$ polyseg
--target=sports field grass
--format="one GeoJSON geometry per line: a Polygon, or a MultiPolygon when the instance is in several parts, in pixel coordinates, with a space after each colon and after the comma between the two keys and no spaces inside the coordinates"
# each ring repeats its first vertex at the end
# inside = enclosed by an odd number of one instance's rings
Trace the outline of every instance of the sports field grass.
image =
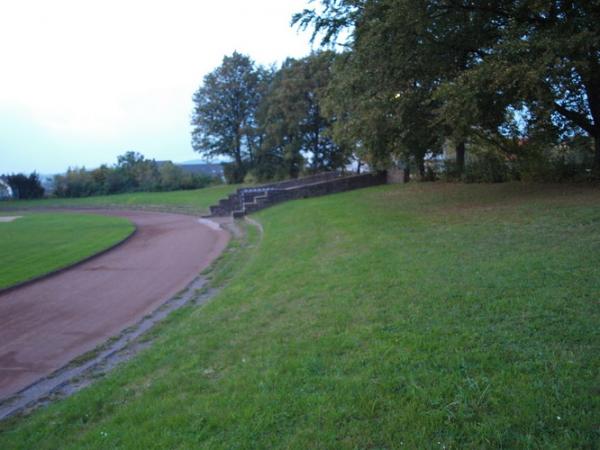
{"type": "Polygon", "coordinates": [[[0,289],[22,282],[72,264],[107,248],[125,238],[135,229],[127,219],[87,214],[77,214],[19,213],[23,217],[11,222],[0,222],[0,289]]]}
{"type": "Polygon", "coordinates": [[[217,186],[194,190],[185,190],[165,192],[142,192],[90,197],[69,199],[57,198],[34,200],[4,201],[0,202],[0,210],[13,210],[33,208],[106,207],[116,207],[150,209],[187,212],[200,214],[208,212],[208,207],[235,190],[237,186],[227,185],[219,185],[217,186]]]}
{"type": "Polygon", "coordinates": [[[157,339],[152,347],[89,388],[26,417],[0,423],[0,448],[217,448],[363,448],[394,449],[535,448],[546,449],[597,448],[600,437],[600,192],[597,188],[509,184],[495,185],[413,184],[409,186],[386,186],[279,205],[255,215],[265,228],[262,241],[252,232],[249,244],[221,263],[219,277],[232,279],[211,304],[180,309],[153,332],[157,339]]]}

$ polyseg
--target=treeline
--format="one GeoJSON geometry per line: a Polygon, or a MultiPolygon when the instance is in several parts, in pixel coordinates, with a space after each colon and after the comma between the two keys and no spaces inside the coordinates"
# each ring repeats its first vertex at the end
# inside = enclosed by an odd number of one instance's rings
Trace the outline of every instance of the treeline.
{"type": "Polygon", "coordinates": [[[257,65],[247,56],[236,52],[223,58],[222,65],[204,77],[204,83],[193,96],[195,106],[192,117],[192,147],[207,157],[228,157],[231,162],[223,164],[225,177],[229,182],[258,181],[296,177],[302,173],[311,173],[345,167],[355,155],[343,142],[334,140],[330,132],[334,118],[322,108],[332,73],[332,66],[337,54],[330,52],[319,52],[302,59],[287,59],[278,70],[257,65]]]}
{"type": "MultiPolygon", "coordinates": [[[[117,157],[117,164],[111,166],[103,165],[90,171],[84,168],[69,168],[66,173],[54,176],[50,194],[57,197],[82,197],[144,191],[162,191],[185,190],[202,188],[212,184],[221,183],[220,179],[208,175],[190,173],[169,161],[159,163],[154,160],[146,159],[142,154],[131,151],[117,157]]],[[[29,199],[40,198],[44,196],[45,190],[37,173],[34,172],[28,176],[23,174],[2,175],[0,178],[12,189],[12,199],[29,199]]],[[[7,195],[0,195],[1,198],[7,198],[7,195]]]]}
{"type": "Polygon", "coordinates": [[[442,177],[472,181],[501,181],[509,179],[536,179],[557,180],[598,177],[600,173],[600,12],[597,2],[505,0],[486,2],[466,0],[433,0],[411,1],[383,0],[322,0],[319,8],[303,10],[292,19],[296,27],[312,29],[323,50],[301,59],[289,59],[279,68],[257,66],[249,57],[236,53],[223,59],[222,65],[206,76],[194,96],[192,146],[204,155],[229,157],[225,173],[230,181],[294,177],[301,173],[345,167],[349,162],[364,163],[375,169],[396,166],[415,171],[423,179],[442,177]]]}
{"type": "Polygon", "coordinates": [[[154,160],[147,159],[142,155],[136,152],[128,152],[119,156],[115,165],[111,166],[103,165],[93,170],[87,170],[83,168],[71,168],[63,175],[55,175],[54,179],[53,194],[58,197],[81,197],[141,191],[166,191],[201,188],[217,181],[210,176],[185,172],[181,168],[170,162],[158,163],[154,160]]]}
{"type": "MultiPolygon", "coordinates": [[[[38,175],[35,171],[28,176],[22,173],[14,174],[7,174],[0,176],[0,179],[6,183],[10,188],[12,192],[12,198],[17,199],[34,199],[43,197],[45,190],[38,175]]],[[[0,184],[0,198],[9,198],[8,192],[4,192],[2,184],[0,184]]]]}

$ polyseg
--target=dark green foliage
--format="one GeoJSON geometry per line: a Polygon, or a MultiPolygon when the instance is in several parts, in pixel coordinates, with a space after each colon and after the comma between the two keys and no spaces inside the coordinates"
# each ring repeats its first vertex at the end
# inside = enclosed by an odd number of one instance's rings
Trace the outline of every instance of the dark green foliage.
{"type": "Polygon", "coordinates": [[[240,180],[244,180],[247,172],[247,168],[244,164],[240,165],[234,162],[230,162],[228,163],[222,163],[223,168],[223,172],[226,182],[230,184],[235,184],[240,182],[240,180]]]}
{"type": "Polygon", "coordinates": [[[475,158],[466,165],[463,177],[464,181],[470,183],[475,182],[496,183],[509,181],[510,177],[509,168],[502,156],[494,153],[488,153],[475,158]]]}
{"type": "Polygon", "coordinates": [[[593,149],[592,144],[588,138],[581,137],[566,142],[558,146],[543,146],[528,142],[512,143],[508,140],[501,143],[504,150],[499,150],[496,144],[487,143],[480,141],[469,149],[470,155],[466,163],[464,172],[456,171],[456,161],[450,158],[436,167],[436,174],[441,178],[447,181],[484,182],[492,183],[510,181],[534,181],[543,182],[590,181],[594,178],[591,170],[593,158],[593,149]]]}
{"type": "Polygon", "coordinates": [[[195,150],[209,157],[224,156],[230,160],[223,165],[227,182],[236,183],[243,181],[248,173],[253,180],[270,180],[296,177],[303,172],[316,172],[339,169],[348,162],[345,146],[334,141],[328,132],[333,118],[326,115],[322,109],[322,101],[331,77],[331,67],[335,54],[331,52],[319,52],[298,60],[288,58],[278,70],[256,66],[249,57],[236,53],[223,59],[222,65],[204,77],[203,84],[194,95],[192,144],[195,150]]]}
{"type": "Polygon", "coordinates": [[[58,197],[84,197],[129,192],[152,191],[167,191],[185,189],[195,189],[205,187],[215,181],[210,176],[186,173],[179,167],[170,162],[164,162],[159,165],[156,161],[147,159],[142,155],[136,152],[128,152],[119,156],[117,164],[111,167],[103,165],[96,169],[89,171],[84,168],[71,168],[63,175],[55,175],[54,180],[54,195],[58,197]]]}
{"type": "Polygon", "coordinates": [[[35,171],[28,176],[22,173],[7,175],[3,175],[2,177],[12,190],[14,199],[30,199],[41,198],[44,194],[45,191],[41,183],[39,176],[35,171]]]}
{"type": "Polygon", "coordinates": [[[289,58],[276,73],[261,108],[260,120],[265,137],[256,161],[254,172],[259,179],[296,178],[304,168],[312,173],[337,169],[345,166],[349,160],[345,147],[336,143],[328,132],[333,119],[324,112],[322,105],[324,96],[331,79],[331,69],[335,54],[331,52],[318,52],[298,60],[289,58]]]}
{"type": "Polygon", "coordinates": [[[208,157],[223,156],[230,158],[235,167],[226,169],[228,179],[235,183],[243,181],[244,176],[252,162],[262,138],[256,122],[256,113],[270,77],[270,71],[258,66],[247,56],[235,52],[230,56],[225,56],[220,66],[204,77],[203,84],[193,96],[194,106],[191,123],[193,127],[192,136],[192,148],[208,157]]]}
{"type": "Polygon", "coordinates": [[[322,45],[329,45],[340,36],[346,36],[344,64],[339,67],[330,91],[331,108],[339,114],[333,133],[336,139],[352,139],[372,164],[389,164],[389,160],[415,161],[424,171],[423,158],[439,152],[443,142],[453,141],[457,148],[457,160],[454,170],[460,177],[463,167],[464,143],[485,140],[495,144],[508,160],[523,156],[519,152],[512,154],[502,146],[504,140],[525,140],[537,146],[544,145],[549,149],[579,136],[587,136],[594,141],[594,159],[579,165],[580,173],[588,173],[592,166],[600,170],[600,5],[598,1],[558,1],[505,0],[497,1],[446,0],[322,0],[320,9],[307,9],[295,16],[293,21],[302,28],[312,27],[315,37],[322,36],[322,45]]]}
{"type": "Polygon", "coordinates": [[[506,115],[501,131],[532,139],[542,136],[558,142],[582,134],[592,137],[595,141],[595,165],[600,164],[600,30],[600,4],[596,1],[559,1],[537,2],[522,0],[508,0],[489,3],[444,0],[438,3],[450,13],[463,13],[471,20],[487,23],[496,35],[487,48],[480,48],[478,58],[446,88],[449,109],[456,108],[455,115],[474,110],[481,114],[486,106],[479,101],[486,98],[501,99],[495,110],[504,112],[519,111],[517,127],[511,126],[516,117],[513,113],[506,115]]]}
{"type": "Polygon", "coordinates": [[[534,149],[525,153],[522,158],[516,160],[513,166],[516,179],[527,181],[561,182],[568,181],[591,181],[596,177],[591,168],[594,160],[593,145],[590,139],[581,137],[566,142],[559,146],[534,149]]]}
{"type": "MultiPolygon", "coordinates": [[[[446,126],[440,118],[440,102],[434,95],[442,82],[450,79],[467,64],[468,50],[460,45],[466,38],[472,46],[476,41],[471,29],[458,29],[453,21],[432,18],[426,2],[384,1],[374,2],[324,2],[323,18],[329,16],[329,21],[322,21],[309,11],[295,18],[303,26],[313,24],[317,33],[329,22],[329,26],[351,25],[352,33],[348,43],[350,50],[339,61],[327,104],[337,117],[333,133],[336,139],[354,139],[358,152],[374,166],[388,166],[391,161],[400,161],[404,164],[415,164],[422,178],[426,176],[424,160],[439,153],[446,138],[453,137],[460,146],[468,132],[462,125],[446,126]]],[[[334,33],[324,37],[329,39],[334,33]]]]}

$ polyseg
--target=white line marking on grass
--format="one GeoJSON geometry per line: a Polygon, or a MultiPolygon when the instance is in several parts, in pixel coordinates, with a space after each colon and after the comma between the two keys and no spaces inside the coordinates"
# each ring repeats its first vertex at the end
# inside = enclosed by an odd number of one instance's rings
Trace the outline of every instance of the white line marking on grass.
{"type": "Polygon", "coordinates": [[[22,217],[23,216],[0,216],[0,222],[11,222],[22,217]]]}

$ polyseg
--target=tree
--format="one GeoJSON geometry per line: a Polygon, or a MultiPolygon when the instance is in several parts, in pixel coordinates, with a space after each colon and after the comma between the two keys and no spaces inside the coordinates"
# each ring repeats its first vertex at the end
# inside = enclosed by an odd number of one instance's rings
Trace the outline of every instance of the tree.
{"type": "Polygon", "coordinates": [[[258,129],[256,118],[256,113],[265,90],[264,84],[268,83],[269,75],[266,69],[259,67],[247,56],[235,52],[230,56],[225,56],[220,66],[204,77],[203,84],[193,96],[194,107],[191,123],[193,127],[192,136],[192,146],[194,150],[208,157],[223,156],[231,158],[233,162],[232,182],[242,182],[248,167],[253,163],[254,155],[261,143],[262,136],[258,129]]]}
{"type": "Polygon", "coordinates": [[[19,199],[30,199],[41,198],[44,194],[45,191],[41,183],[39,176],[35,171],[28,176],[22,173],[9,175],[6,175],[2,177],[10,187],[13,193],[14,198],[19,199]]]}
{"type": "MultiPolygon", "coordinates": [[[[375,2],[325,2],[331,16],[320,20],[313,17],[315,29],[328,23],[332,27],[349,23],[347,17],[355,21],[350,43],[351,49],[337,66],[335,85],[344,86],[343,91],[334,85],[329,91],[328,111],[335,117],[334,136],[344,139],[343,134],[353,127],[356,146],[367,150],[370,155],[365,155],[372,165],[387,165],[390,159],[414,160],[423,176],[425,155],[436,152],[441,146],[434,125],[436,105],[431,96],[437,81],[437,74],[431,61],[426,63],[427,55],[415,59],[415,50],[423,41],[420,31],[423,19],[423,11],[414,7],[414,2],[382,1],[375,2]]],[[[337,30],[331,30],[325,37],[335,35],[337,30]]]]}
{"type": "Polygon", "coordinates": [[[362,68],[358,60],[358,54],[352,51],[343,53],[337,57],[333,67],[332,80],[328,87],[323,104],[323,110],[333,119],[330,133],[335,142],[343,145],[356,160],[367,161],[372,168],[386,168],[394,158],[404,159],[402,152],[395,139],[399,132],[398,122],[389,109],[391,103],[388,95],[382,93],[362,72],[362,68]]]}
{"type": "Polygon", "coordinates": [[[600,172],[600,26],[600,3],[596,1],[570,1],[554,0],[543,2],[520,0],[506,0],[485,4],[476,1],[456,0],[444,0],[443,4],[447,11],[467,11],[471,15],[489,17],[496,25],[497,39],[478,65],[469,69],[463,78],[457,82],[458,90],[467,83],[478,92],[489,95],[490,90],[503,91],[511,98],[511,108],[522,112],[520,118],[526,126],[526,131],[534,134],[542,130],[547,134],[552,132],[559,140],[583,133],[594,139],[594,168],[600,172]]]}
{"type": "Polygon", "coordinates": [[[395,0],[367,1],[334,0],[323,1],[324,11],[320,16],[313,10],[307,10],[295,16],[294,21],[302,27],[314,26],[314,38],[320,33],[325,33],[321,44],[328,44],[345,28],[352,30],[345,44],[350,50],[342,60],[344,64],[338,66],[336,84],[353,93],[349,95],[342,90],[334,88],[328,105],[352,111],[352,116],[341,114],[334,134],[340,138],[351,129],[360,133],[356,138],[370,155],[365,155],[373,163],[385,163],[388,159],[414,160],[423,175],[425,155],[439,153],[444,141],[451,137],[456,143],[458,170],[462,171],[464,163],[465,140],[469,134],[469,126],[463,126],[463,122],[452,123],[443,120],[440,114],[442,104],[436,94],[439,87],[465,69],[476,56],[473,49],[477,49],[490,39],[487,33],[481,33],[477,24],[465,19],[464,14],[442,15],[433,1],[395,0]],[[354,122],[352,126],[344,122],[351,117],[354,122]]]}
{"type": "Polygon", "coordinates": [[[301,59],[288,58],[275,75],[268,93],[263,102],[259,117],[265,136],[255,170],[258,175],[271,175],[271,177],[297,177],[307,162],[309,171],[316,172],[326,170],[333,170],[345,166],[348,160],[344,147],[335,143],[327,132],[331,125],[331,119],[322,111],[322,104],[325,91],[331,79],[331,67],[335,54],[331,52],[318,52],[301,59]]]}
{"type": "Polygon", "coordinates": [[[142,154],[133,151],[129,151],[124,154],[118,156],[116,170],[122,173],[126,183],[126,190],[131,190],[150,191],[158,189],[159,172],[157,163],[153,160],[146,159],[142,154]]]}
{"type": "Polygon", "coordinates": [[[4,199],[12,197],[12,193],[10,188],[9,186],[6,182],[3,177],[0,177],[0,199],[4,199]]]}
{"type": "Polygon", "coordinates": [[[140,153],[130,151],[118,156],[117,164],[111,166],[103,165],[91,171],[84,168],[69,168],[65,174],[55,175],[54,180],[54,195],[61,197],[82,197],[136,191],[164,191],[182,189],[194,189],[204,187],[213,181],[211,177],[205,175],[188,173],[169,161],[159,165],[156,161],[147,159],[140,153]]]}
{"type": "MultiPolygon", "coordinates": [[[[369,111],[379,110],[380,119],[396,115],[395,121],[401,122],[402,140],[417,131],[414,127],[427,128],[444,137],[451,137],[457,144],[457,158],[460,166],[464,160],[465,139],[483,139],[502,147],[506,141],[521,142],[539,139],[547,143],[555,143],[584,133],[595,140],[595,168],[600,169],[600,30],[600,4],[596,1],[562,1],[503,0],[495,1],[449,0],[322,0],[322,10],[306,9],[292,19],[303,28],[313,27],[313,37],[322,36],[321,44],[330,45],[345,30],[350,32],[344,45],[350,50],[355,83],[360,84],[361,74],[376,87],[366,88],[363,100],[369,111]],[[400,96],[396,109],[386,106],[395,89],[400,96]],[[415,122],[413,112],[422,112],[430,109],[415,122]]],[[[357,114],[364,108],[354,108],[357,114]]]]}

